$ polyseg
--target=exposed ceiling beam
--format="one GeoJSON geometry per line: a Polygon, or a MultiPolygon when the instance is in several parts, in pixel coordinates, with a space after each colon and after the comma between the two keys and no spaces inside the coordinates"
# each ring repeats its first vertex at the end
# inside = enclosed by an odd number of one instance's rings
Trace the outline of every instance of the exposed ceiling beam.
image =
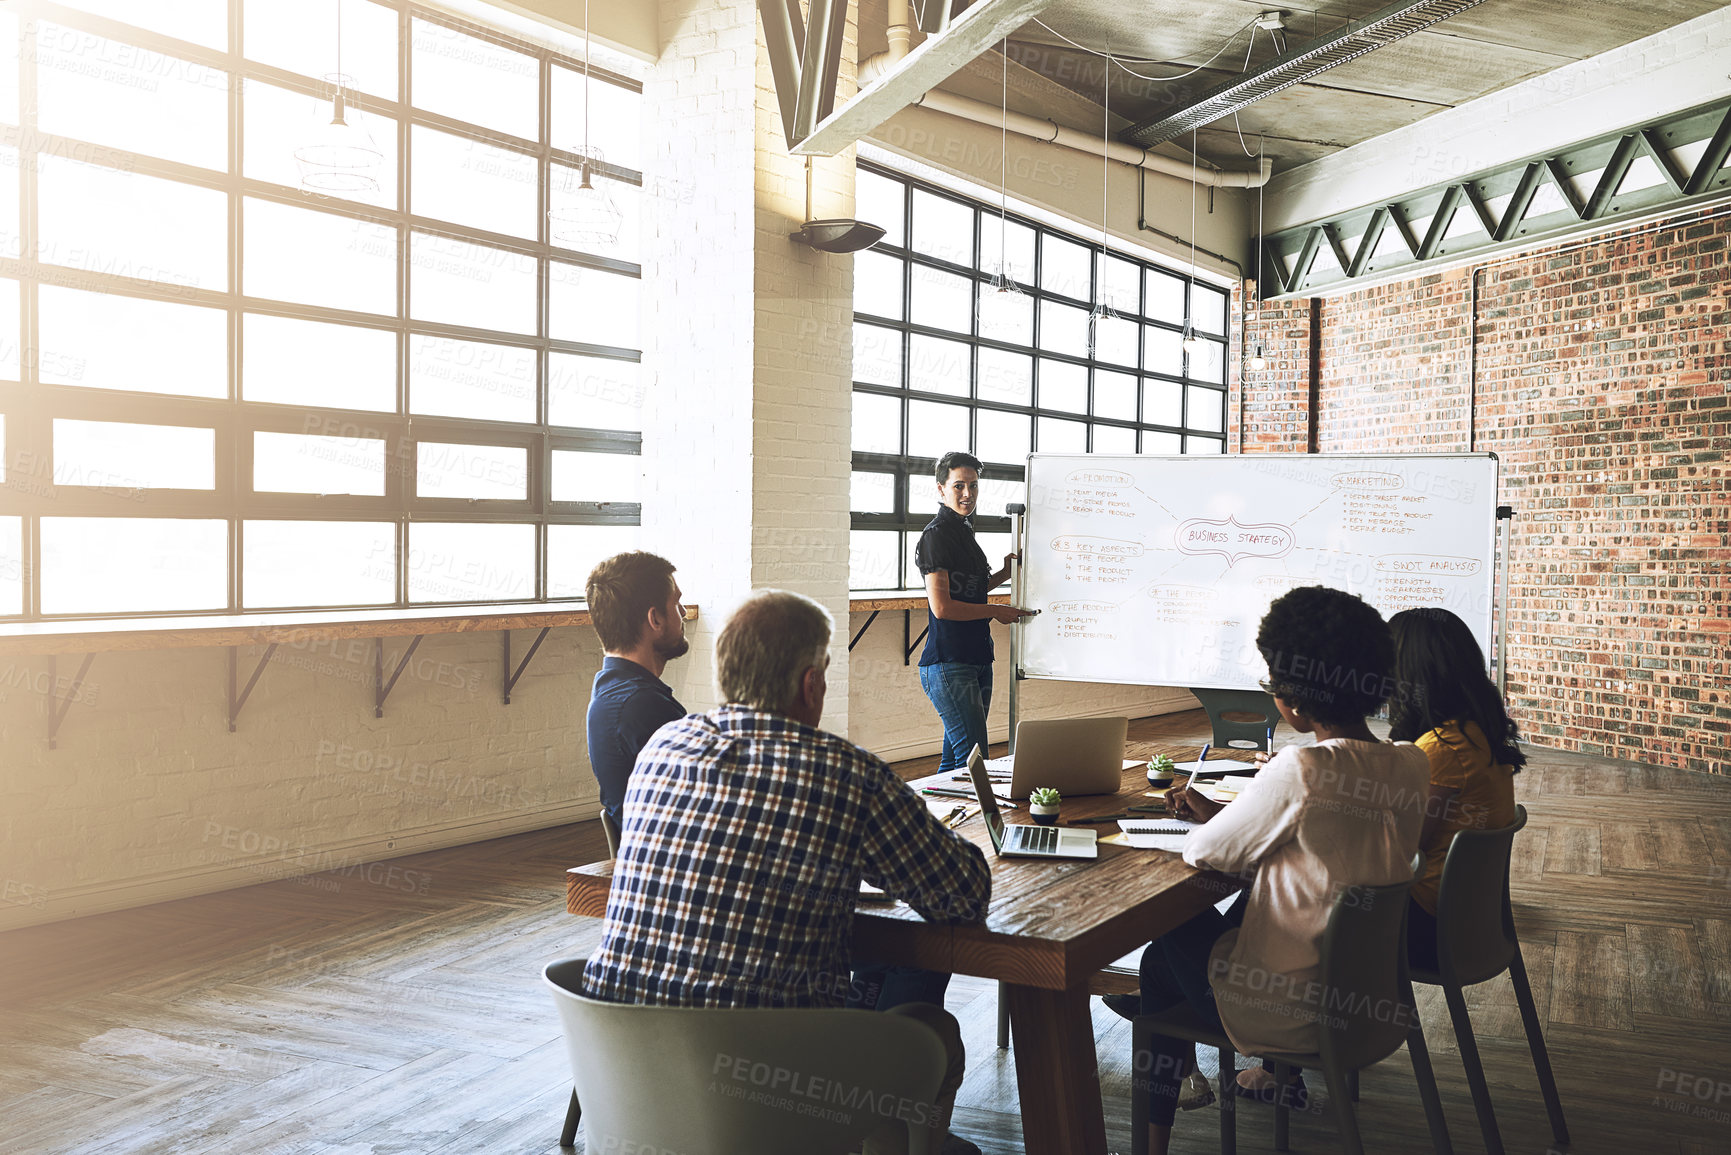
{"type": "Polygon", "coordinates": [[[1214,86],[1185,107],[1133,125],[1120,138],[1146,148],[1170,141],[1285,88],[1309,80],[1326,71],[1484,2],[1480,0],[1398,0],[1385,8],[1329,34],[1298,45],[1248,73],[1214,86]]]}
{"type": "MultiPolygon", "coordinates": [[[[926,40],[850,100],[821,119],[809,134],[796,138],[793,124],[787,123],[790,153],[831,157],[859,140],[1044,10],[1053,0],[980,0],[949,22],[946,28],[926,40]]],[[[767,36],[772,68],[783,107],[790,103],[783,91],[784,80],[791,80],[796,95],[792,102],[797,108],[800,67],[796,56],[790,56],[796,36],[767,36]],[[787,57],[777,64],[777,52],[787,57]]],[[[777,0],[760,0],[767,34],[771,19],[781,22],[777,0]]]]}

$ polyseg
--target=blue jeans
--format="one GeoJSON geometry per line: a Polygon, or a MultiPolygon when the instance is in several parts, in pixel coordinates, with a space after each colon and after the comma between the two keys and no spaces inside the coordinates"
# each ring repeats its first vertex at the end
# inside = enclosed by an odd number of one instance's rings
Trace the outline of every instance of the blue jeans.
{"type": "Polygon", "coordinates": [[[992,668],[990,664],[941,663],[919,667],[921,684],[937,711],[944,725],[944,742],[939,772],[949,772],[965,768],[974,747],[987,748],[987,720],[992,688],[992,668]]]}

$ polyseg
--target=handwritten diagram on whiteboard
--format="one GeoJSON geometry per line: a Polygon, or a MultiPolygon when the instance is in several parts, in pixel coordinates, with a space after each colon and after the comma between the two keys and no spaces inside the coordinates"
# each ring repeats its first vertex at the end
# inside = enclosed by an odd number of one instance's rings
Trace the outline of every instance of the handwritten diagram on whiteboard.
{"type": "Polygon", "coordinates": [[[1272,601],[1290,588],[1318,584],[1357,593],[1386,616],[1412,606],[1445,606],[1466,621],[1488,655],[1491,628],[1497,474],[1495,455],[1388,456],[1284,455],[1165,457],[1031,455],[1021,603],[1044,611],[1023,626],[1022,665],[1028,677],[1184,687],[1254,688],[1267,670],[1254,642],[1258,623],[1272,601]]]}

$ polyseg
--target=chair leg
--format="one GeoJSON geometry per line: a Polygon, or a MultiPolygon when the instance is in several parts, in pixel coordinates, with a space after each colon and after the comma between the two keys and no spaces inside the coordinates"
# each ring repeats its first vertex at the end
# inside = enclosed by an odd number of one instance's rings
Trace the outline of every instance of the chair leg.
{"type": "Polygon", "coordinates": [[[573,1148],[581,1114],[581,1108],[576,1091],[574,1087],[561,1133],[559,1144],[562,1148],[573,1148]]]}
{"type": "Polygon", "coordinates": [[[1325,1060],[1324,1072],[1330,1099],[1333,1105],[1341,1135],[1341,1149],[1348,1155],[1364,1155],[1364,1150],[1356,1122],[1355,1110],[1352,1104],[1344,1072],[1334,1062],[1325,1060]]]}
{"type": "Polygon", "coordinates": [[[1132,1025],[1133,1046],[1131,1080],[1131,1145],[1132,1155],[1148,1155],[1149,1104],[1148,1100],[1152,1061],[1148,1046],[1148,1028],[1141,1023],[1133,1020],[1132,1025]]]}
{"type": "Polygon", "coordinates": [[[1485,1074],[1461,988],[1445,981],[1443,987],[1454,1028],[1460,1053],[1484,1139],[1488,1155],[1505,1155],[1490,1096],[1485,1074]]]}
{"type": "Polygon", "coordinates": [[[1006,1050],[1010,1045],[1010,1025],[1009,1002],[1007,996],[1006,984],[1000,980],[998,984],[997,997],[997,1048],[1006,1050]]]}
{"type": "Polygon", "coordinates": [[[1235,1078],[1235,1052],[1230,1048],[1221,1047],[1218,1052],[1219,1062],[1221,1129],[1221,1155],[1236,1155],[1236,1124],[1235,1095],[1231,1093],[1229,1082],[1235,1078]]]}
{"type": "Polygon", "coordinates": [[[1425,1112],[1435,1155],[1452,1155],[1452,1145],[1425,1039],[1410,983],[1405,992],[1406,1008],[1411,1016],[1411,1027],[1407,1036],[1408,1049],[1425,1112]]]}
{"type": "Polygon", "coordinates": [[[1356,1068],[1346,1072],[1346,1078],[1349,1088],[1351,1101],[1355,1103],[1360,1102],[1359,1072],[1356,1068]]]}
{"type": "MultiPolygon", "coordinates": [[[[1279,1152],[1289,1151],[1290,1143],[1290,1122],[1288,1098],[1277,1090],[1275,1098],[1275,1149],[1279,1152]]],[[[1283,1088],[1291,1073],[1290,1065],[1273,1061],[1271,1065],[1277,1088],[1283,1088]]]]}
{"type": "Polygon", "coordinates": [[[1532,995],[1522,955],[1517,942],[1510,968],[1510,973],[1534,1064],[1556,1142],[1565,1145],[1570,1141],[1565,1119],[1532,995]]]}

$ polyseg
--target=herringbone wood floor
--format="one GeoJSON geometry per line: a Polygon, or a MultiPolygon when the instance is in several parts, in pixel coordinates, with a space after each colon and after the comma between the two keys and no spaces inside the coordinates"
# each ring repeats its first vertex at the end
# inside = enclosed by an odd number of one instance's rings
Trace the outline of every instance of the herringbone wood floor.
{"type": "MultiPolygon", "coordinates": [[[[564,913],[562,869],[604,855],[598,823],[587,823],[396,860],[431,877],[424,894],[346,874],[282,882],[0,935],[0,1152],[302,1152],[314,1155],[553,1152],[569,1086],[556,1017],[537,975],[544,961],[591,950],[599,925],[564,913]]],[[[1573,1136],[1570,1152],[1731,1153],[1731,781],[1537,750],[1517,789],[1533,820],[1517,843],[1514,903],[1573,1136]]],[[[948,1002],[962,1022],[971,1057],[956,1126],[993,1155],[1020,1151],[1013,1059],[996,1048],[993,984],[958,976],[948,1002]]],[[[1469,993],[1508,1151],[1544,1155],[1552,1146],[1506,978],[1469,993]]],[[[1404,1052],[1363,1074],[1360,1118],[1369,1151],[1429,1150],[1404,1052]]],[[[1440,992],[1421,990],[1424,1016],[1457,1151],[1483,1151],[1440,992]]],[[[1096,1002],[1095,1024],[1110,1140],[1128,1151],[1128,1029],[1096,1002]]],[[[1133,723],[1132,737],[1155,747],[1202,740],[1206,723],[1196,711],[1133,723]]],[[[1217,1150],[1217,1117],[1208,1109],[1179,1119],[1176,1148],[1189,1154],[1217,1150]]],[[[1294,1121],[1293,1151],[1335,1150],[1332,1120],[1320,1111],[1294,1121]]],[[[1267,1112],[1245,1108],[1238,1129],[1244,1152],[1273,1150],[1267,1112]]],[[[925,759],[901,767],[908,774],[930,770],[925,759]]]]}

